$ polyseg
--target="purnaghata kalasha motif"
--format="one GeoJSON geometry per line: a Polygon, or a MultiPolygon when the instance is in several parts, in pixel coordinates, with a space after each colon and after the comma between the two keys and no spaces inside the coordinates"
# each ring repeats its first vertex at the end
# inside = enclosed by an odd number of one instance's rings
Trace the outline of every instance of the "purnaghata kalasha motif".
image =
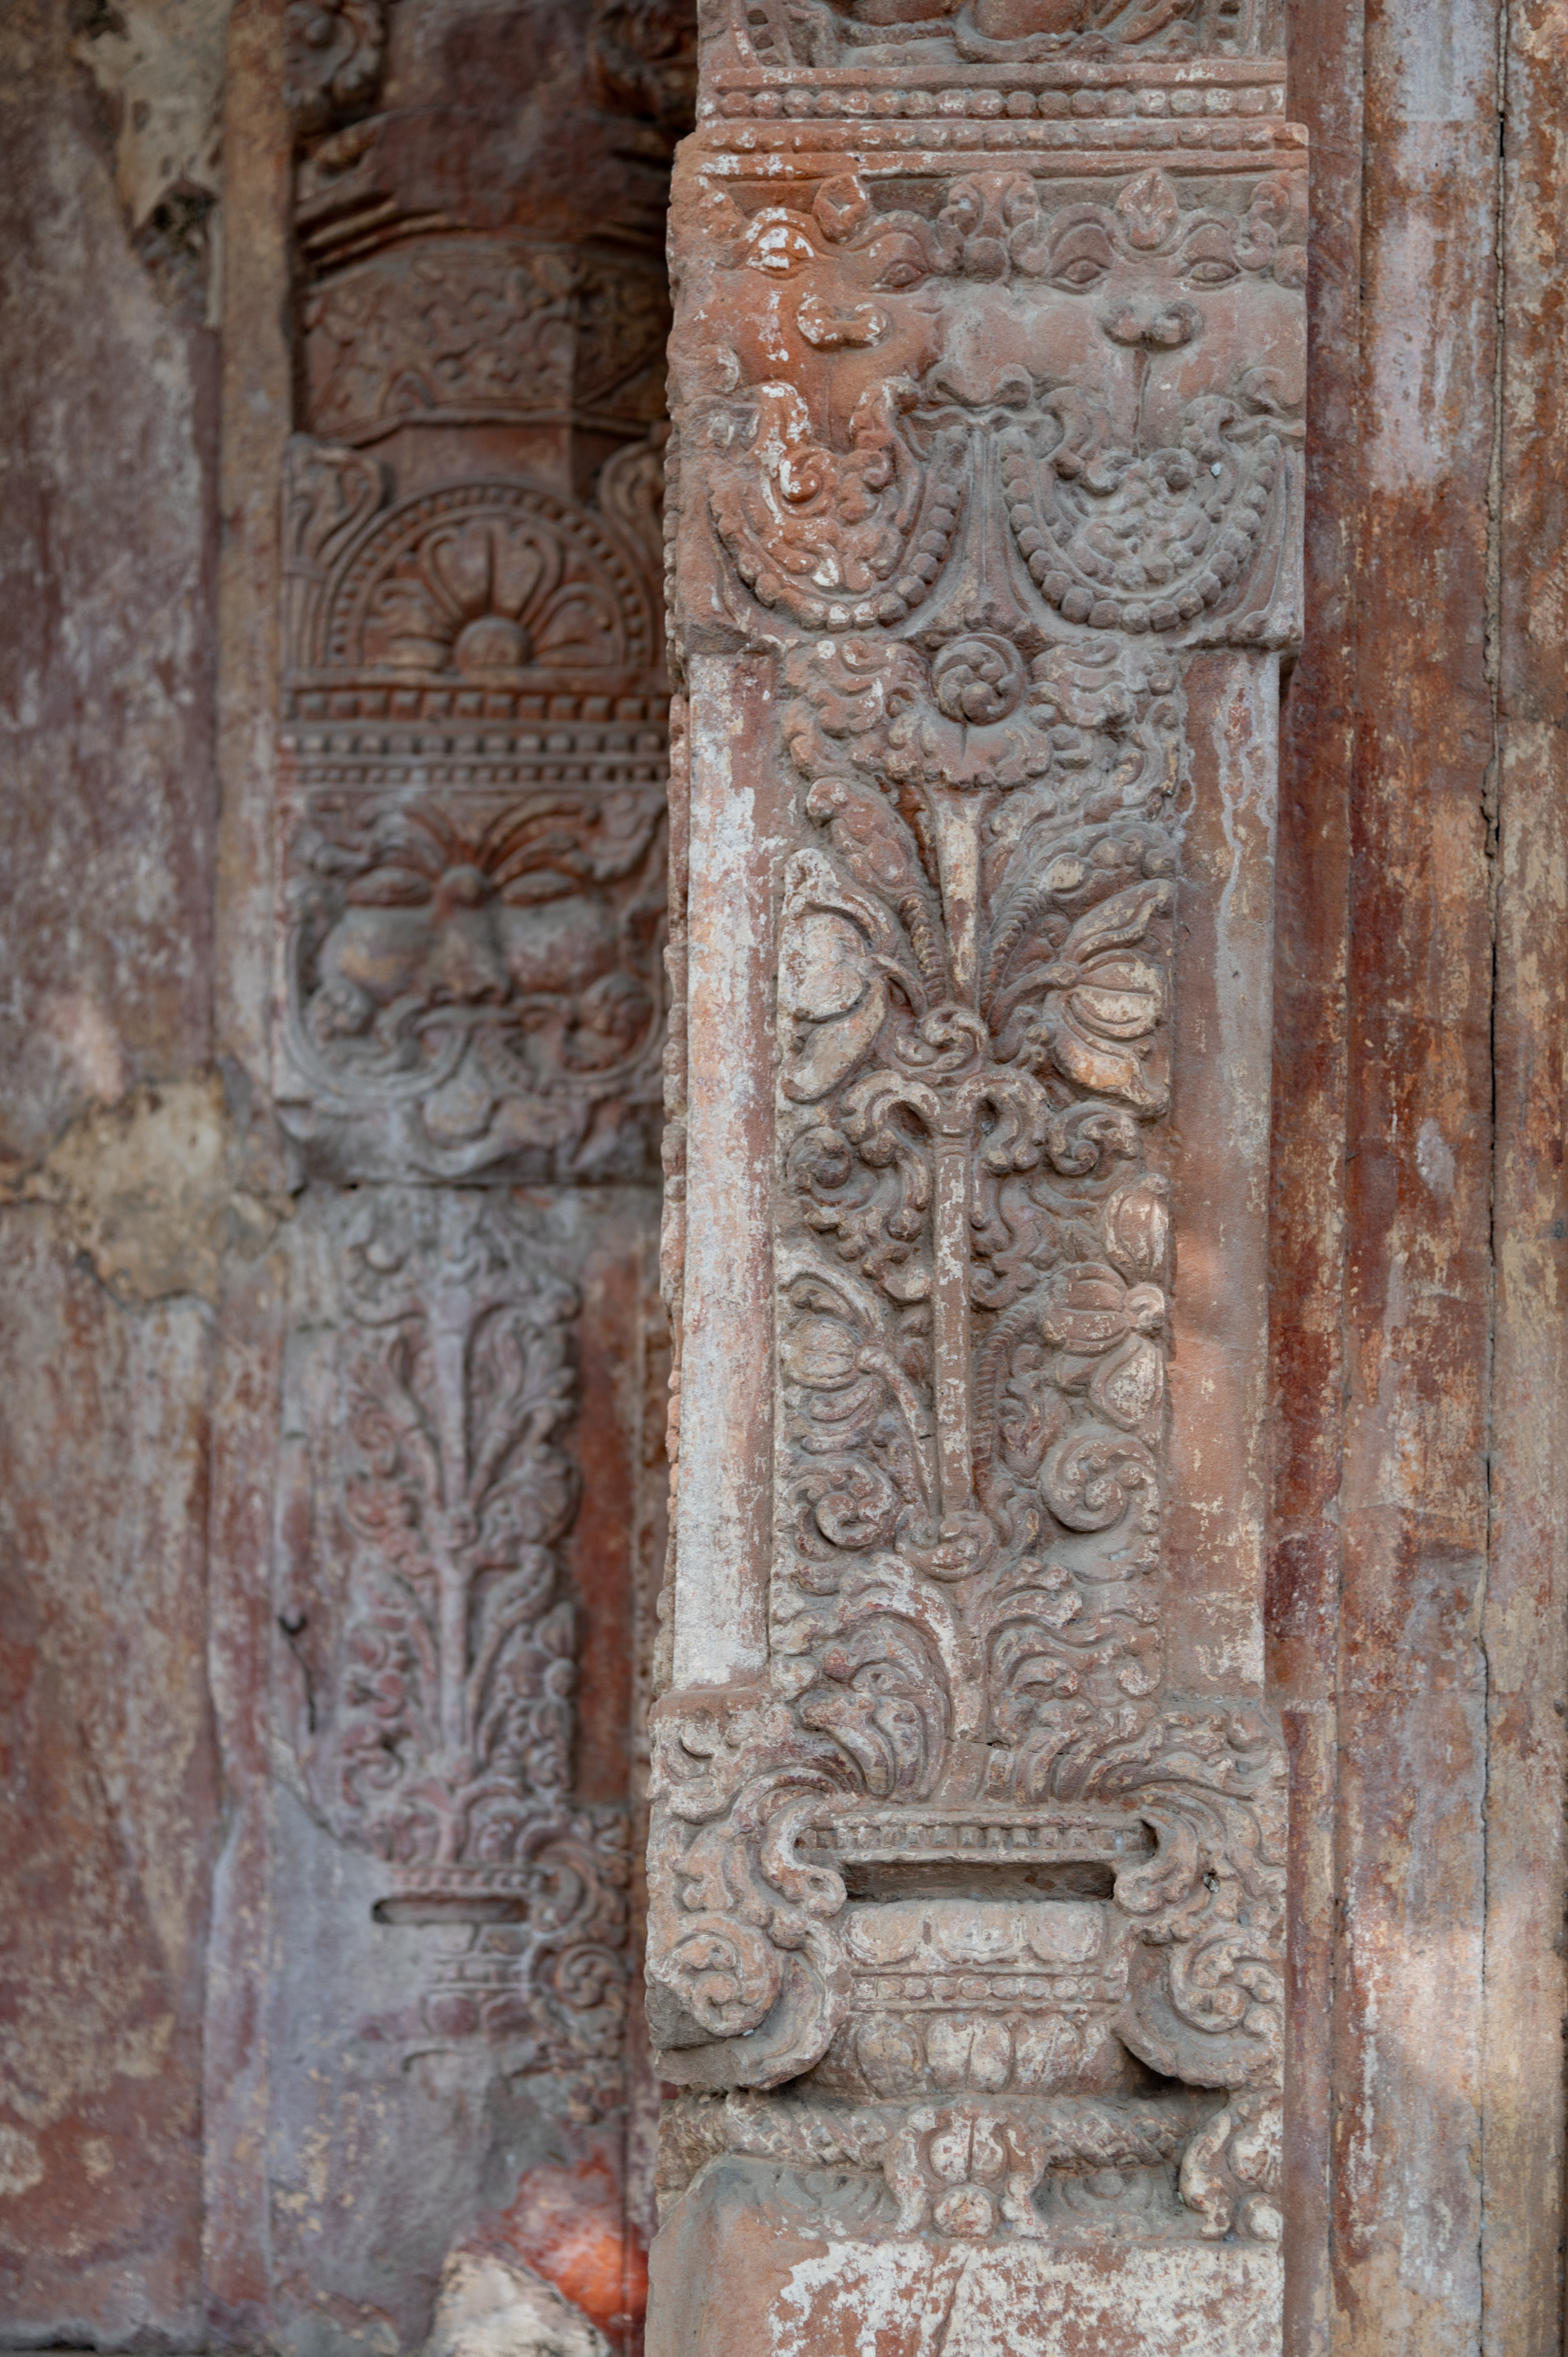
{"type": "Polygon", "coordinates": [[[763,2111],[692,2099],[678,2146],[880,2169],[898,2233],[1274,2236],[1272,2179],[1236,2190],[1220,2139],[1197,2200],[1174,2198],[1187,2151],[1215,2115],[1194,2089],[1273,2090],[1281,2061],[1283,1788],[1278,1742],[1256,1711],[1175,1710],[1157,1697],[1168,1193],[1156,1128],[1167,1107],[1170,933],[1179,859],[1182,713],[1177,670],[1154,642],[1028,649],[1029,628],[996,607],[934,645],[851,638],[797,643],[784,657],[782,732],[812,834],[785,871],[779,961],[779,1522],[771,1590],[773,1690],[745,1711],[665,1706],[651,1970],[667,2076],[697,2087],[792,2085],[763,2111]]]}
{"type": "Polygon", "coordinates": [[[736,571],[758,602],[815,630],[899,626],[970,556],[992,589],[1091,630],[1278,644],[1297,629],[1292,556],[1298,533],[1305,185],[1287,171],[1197,193],[1155,168],[1131,176],[1107,198],[1069,199],[1015,167],[974,170],[923,191],[929,210],[890,205],[852,171],[822,178],[809,206],[714,196],[707,222],[734,301],[692,371],[692,429],[710,444],[713,518],[736,571]]]}
{"type": "MultiPolygon", "coordinates": [[[[777,1694],[671,1699],[657,1727],[650,2011],[666,2075],[690,2088],[671,2124],[667,2181],[677,2189],[710,2154],[726,2151],[879,2174],[886,2190],[862,2220],[869,2231],[1006,2237],[1278,2240],[1278,2092],[1282,2067],[1284,1792],[1277,1735],[1257,1711],[1059,1706],[1026,1808],[872,1802],[852,1749],[777,1694]],[[730,2087],[779,2093],[724,2100],[730,2087]]],[[[908,1663],[927,1639],[908,1593],[879,1598],[886,1721],[912,1711],[908,1663]]]]}
{"type": "Polygon", "coordinates": [[[578,1623],[559,1554],[576,1506],[577,1473],[563,1442],[576,1405],[571,1327],[580,1304],[522,1214],[498,1190],[375,1189],[314,1208],[299,1237],[299,1296],[307,1308],[295,1348],[285,1412],[287,1476],[280,1497],[281,1620],[297,1677],[295,1751],[310,1801],[341,1839],[369,1853],[383,1868],[378,1910],[390,1921],[469,1925],[468,1949],[446,1957],[424,2007],[430,2030],[519,2043],[532,2067],[613,2080],[625,2004],[625,1814],[575,1806],[571,1797],[578,1623]]]}
{"type": "MultiPolygon", "coordinates": [[[[740,1685],[671,1694],[656,1715],[650,2007],[665,2077],[687,2089],[666,2128],[671,2190],[721,2152],[839,2174],[824,2232],[1001,2240],[1278,2241],[1286,1775],[1278,1731],[1251,1692],[1184,1697],[1164,1671],[1175,1181],[1173,1038],[1195,891],[1183,855],[1196,804],[1187,685],[1193,650],[1284,648],[1298,636],[1305,182],[1273,128],[1225,161],[1100,153],[1090,171],[1024,149],[1011,84],[951,92],[972,154],[853,152],[847,124],[811,145],[843,78],[745,85],[798,119],[765,175],[715,122],[680,197],[686,268],[672,349],[682,450],[678,560],[689,647],[767,656],[767,735],[786,799],[772,935],[774,1418],[767,1670],[740,1685]]],[[[1005,42],[1026,61],[1093,41],[1171,56],[1256,47],[1256,22],[1178,7],[1058,10],[975,2],[959,8],[745,8],[718,55],[827,69],[861,53],[1005,42]]],[[[866,85],[865,113],[941,114],[886,76],[866,85]]]]}

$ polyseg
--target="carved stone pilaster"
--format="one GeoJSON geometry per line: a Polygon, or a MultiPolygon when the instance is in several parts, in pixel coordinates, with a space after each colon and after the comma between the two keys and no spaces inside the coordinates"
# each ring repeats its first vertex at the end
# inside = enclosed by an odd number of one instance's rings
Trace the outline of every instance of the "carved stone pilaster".
{"type": "MultiPolygon", "coordinates": [[[[1192,2301],[1191,2345],[1229,2352],[1277,2346],[1285,1774],[1282,1743],[1262,1701],[1259,1532],[1272,829],[1278,656],[1299,634],[1305,155],[1283,112],[1277,30],[1244,8],[738,5],[709,11],[697,132],[676,192],[677,637],[692,699],[682,1411],[669,1694],[658,1708],[649,1975],[662,2075],[692,2091],[670,2109],[652,2346],[706,2351],[702,2314],[725,2312],[729,2348],[779,2346],[777,2315],[823,2349],[851,2317],[886,2350],[917,2346],[873,2277],[936,2285],[950,2244],[982,2255],[972,2299],[1008,2311],[1008,2348],[1045,2348],[1078,2302],[1101,2301],[1105,2351],[1140,2350],[1192,2301]],[[700,2278],[729,2248],[756,2278],[739,2314],[700,2278]]],[[[972,2319],[944,2348],[991,2347],[972,2319]]]]}
{"type": "Polygon", "coordinates": [[[282,471],[282,642],[274,845],[273,1096],[306,1184],[295,1231],[274,1542],[287,1922],[317,1925],[285,1972],[282,2007],[338,2058],[314,2082],[279,2079],[280,2275],[306,2310],[366,2287],[415,2317],[447,2251],[477,2233],[550,2273],[554,2191],[532,2199],[534,2173],[577,2172],[569,2208],[627,2256],[564,2288],[618,2340],[634,2327],[637,2222],[628,2220],[627,2116],[638,2095],[624,2029],[632,1975],[636,1550],[645,1544],[643,1264],[655,1219],[666,986],[668,699],[660,570],[668,289],[662,248],[669,159],[690,95],[693,46],[682,11],[639,0],[497,8],[484,0],[302,0],[287,11],[296,302],[295,426],[282,471]],[[351,2093],[361,2078],[392,2150],[371,2173],[379,2204],[403,2207],[394,2266],[367,2209],[321,2233],[293,2181],[360,2173],[351,2093]]]}

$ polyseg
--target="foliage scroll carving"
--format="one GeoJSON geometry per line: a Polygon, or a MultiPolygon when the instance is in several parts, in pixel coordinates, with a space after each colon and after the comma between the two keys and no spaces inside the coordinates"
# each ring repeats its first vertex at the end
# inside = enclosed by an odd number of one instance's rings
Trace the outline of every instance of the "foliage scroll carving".
{"type": "Polygon", "coordinates": [[[723,2153],[846,2175],[839,2231],[967,2241],[1276,2241],[1283,1993],[1285,1758],[1255,1684],[1188,1692],[1171,1678],[1172,1363],[1182,1278],[1181,994],[1207,986],[1184,947],[1215,871],[1194,859],[1193,664],[1219,651],[1265,670],[1299,638],[1305,175],[1262,11],[972,0],[928,9],[758,4],[712,10],[700,131],[678,181],[676,243],[684,272],[672,351],[682,477],[674,546],[685,662],[749,662],[766,686],[739,722],[769,813],[772,1422],[765,1670],[669,1694],[657,1709],[649,1981],[662,2074],[683,2089],[665,2129],[671,2192],[723,2153]]]}
{"type": "Polygon", "coordinates": [[[579,1620],[560,1555],[576,1507],[578,1478],[564,1441],[576,1407],[572,1329],[581,1303],[529,1221],[498,1190],[375,1188],[314,1208],[300,1245],[300,1294],[312,1307],[293,1361],[285,1414],[287,1475],[278,1502],[284,1628],[294,1666],[295,1752],[309,1803],[341,1839],[378,1862],[380,1912],[390,1921],[479,1924],[472,1960],[446,1974],[422,2000],[429,2030],[510,2041],[533,2067],[567,2072],[601,2098],[614,2088],[626,2000],[627,1823],[622,1810],[581,1808],[571,1797],[579,1620]]]}
{"type": "Polygon", "coordinates": [[[526,2079],[560,2118],[587,2126],[628,2100],[631,1779],[620,1725],[633,1600],[615,1596],[608,1629],[593,1624],[608,1575],[582,1536],[611,1520],[595,1478],[632,1511],[641,1405],[618,1394],[605,1432],[594,1427],[604,1355],[639,1348],[636,1233],[657,1174],[665,981],[668,707],[660,585],[668,281],[661,243],[670,154],[693,101],[693,24],[665,0],[596,0],[584,10],[474,8],[464,0],[286,0],[283,89],[292,131],[294,425],[282,468],[279,717],[273,843],[273,1093],[301,1188],[275,1541],[289,1732],[282,1770],[382,1922],[425,1929],[362,1944],[381,1993],[367,2038],[409,2055],[456,2046],[454,2083],[490,2085],[498,2122],[526,2079]]]}

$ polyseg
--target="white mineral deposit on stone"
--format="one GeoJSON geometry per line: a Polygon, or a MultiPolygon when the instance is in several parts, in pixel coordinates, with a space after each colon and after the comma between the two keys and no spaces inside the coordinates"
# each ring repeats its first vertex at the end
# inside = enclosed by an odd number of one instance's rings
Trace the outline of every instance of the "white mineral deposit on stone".
{"type": "Polygon", "coordinates": [[[770,2357],[813,2357],[823,2345],[871,2357],[902,2318],[918,2316],[918,2340],[897,2343],[913,2357],[1052,2357],[1075,2348],[1118,2352],[1136,2346],[1142,2357],[1273,2357],[1280,2345],[1282,2268],[1278,2255],[1251,2247],[1129,2249],[1109,2271],[1100,2255],[1011,2248],[997,2250],[907,2240],[854,2252],[838,2244],[794,2266],[770,2320],[770,2357]],[[1073,2329],[1092,2319],[1088,2335],[1073,2329]]]}
{"type": "Polygon", "coordinates": [[[608,2342],[583,2314],[547,2282],[522,2266],[489,2255],[456,2254],[446,2262],[424,2357],[610,2357],[608,2342]]]}

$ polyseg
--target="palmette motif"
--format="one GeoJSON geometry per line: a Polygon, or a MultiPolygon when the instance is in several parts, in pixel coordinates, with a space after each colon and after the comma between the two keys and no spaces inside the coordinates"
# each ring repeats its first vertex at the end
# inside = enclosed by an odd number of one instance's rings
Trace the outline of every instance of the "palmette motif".
{"type": "Polygon", "coordinates": [[[1034,86],[900,95],[889,76],[855,97],[846,53],[923,41],[984,61],[983,17],[1026,63],[1101,27],[1102,41],[1241,55],[1254,32],[1192,11],[974,7],[929,11],[749,7],[733,17],[712,86],[730,115],[795,114],[792,129],[706,132],[679,199],[689,269],[673,341],[683,493],[676,554],[692,649],[767,653],[776,758],[793,801],[776,899],[773,1264],[777,1379],[768,1668],[752,1684],[670,1695],[656,1712],[649,2005],[664,2077],[687,2089],[665,2126],[669,2190],[723,2152],[845,2173],[835,2231],[1024,2240],[1277,2238],[1286,1778],[1278,1731],[1252,1695],[1188,1699],[1167,1689],[1161,1655],[1173,1238],[1172,1041],[1191,789],[1184,679],[1195,648],[1287,648],[1297,636],[1305,187],[1282,132],[1260,125],[1252,156],[1100,158],[1086,178],[1044,155],[939,152],[959,115],[972,149],[1020,145],[1034,86]],[[898,125],[899,155],[870,155],[880,135],[798,122],[875,104],[898,125]]]}
{"type": "Polygon", "coordinates": [[[285,1476],[276,1507],[285,1588],[281,1620],[295,1665],[294,1746],[308,1801],[336,1834],[379,1862],[378,1910],[388,1921],[479,1925],[423,2002],[424,2029],[521,2045],[529,2065],[576,2074],[585,2097],[615,2082],[626,1999],[626,1824],[624,1811],[576,1806],[571,1791],[579,1631],[558,1553],[577,1507],[577,1472],[562,1443],[576,1406],[571,1328],[581,1304],[504,1195],[378,1188],[310,1218],[300,1270],[317,1331],[295,1349],[287,1384],[285,1476]]]}

